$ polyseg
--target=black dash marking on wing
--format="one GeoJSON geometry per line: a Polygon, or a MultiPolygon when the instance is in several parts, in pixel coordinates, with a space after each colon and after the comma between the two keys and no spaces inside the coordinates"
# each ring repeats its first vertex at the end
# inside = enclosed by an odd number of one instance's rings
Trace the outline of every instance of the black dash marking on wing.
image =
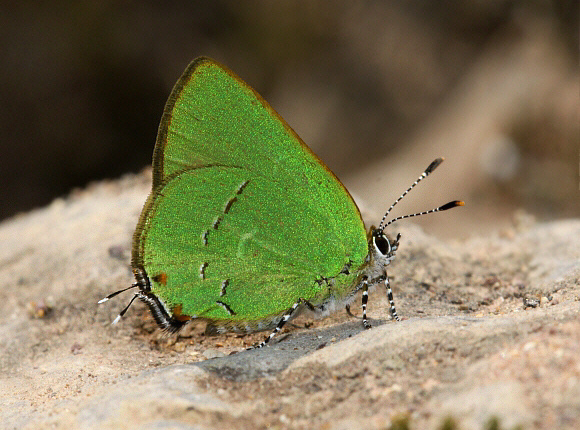
{"type": "Polygon", "coordinates": [[[247,185],[249,182],[249,180],[247,180],[240,184],[236,192],[236,195],[231,198],[230,199],[226,204],[224,208],[224,214],[227,214],[230,210],[233,204],[238,200],[236,196],[241,195],[244,189],[247,185]]]}
{"type": "MultiPolygon", "coordinates": [[[[223,220],[224,216],[229,213],[233,206],[236,201],[239,201],[237,196],[241,195],[243,191],[248,184],[250,180],[246,180],[239,185],[234,196],[231,197],[226,203],[223,210],[223,213],[215,218],[212,224],[212,229],[217,230],[223,220]]],[[[204,246],[208,246],[208,237],[211,230],[205,230],[201,235],[202,242],[204,246]]]]}
{"type": "Polygon", "coordinates": [[[203,262],[200,267],[199,271],[199,275],[201,279],[205,279],[205,270],[208,266],[208,264],[207,262],[203,262]]]}
{"type": "Polygon", "coordinates": [[[221,301],[216,301],[216,305],[217,304],[221,306],[227,311],[230,316],[236,315],[236,314],[230,307],[230,306],[225,303],[221,301]]]}
{"type": "Polygon", "coordinates": [[[352,264],[352,262],[350,259],[345,265],[341,271],[340,272],[340,273],[348,275],[350,274],[350,268],[352,264]]]}
{"type": "Polygon", "coordinates": [[[249,180],[245,180],[238,188],[236,194],[240,195],[249,182],[249,180]]]}
{"type": "Polygon", "coordinates": [[[235,196],[228,201],[224,209],[224,214],[227,214],[231,208],[233,204],[233,203],[237,201],[237,197],[235,196]]]}
{"type": "Polygon", "coordinates": [[[222,281],[220,293],[220,297],[221,297],[225,296],[226,292],[226,289],[229,284],[229,280],[227,279],[223,281],[222,281]]]}

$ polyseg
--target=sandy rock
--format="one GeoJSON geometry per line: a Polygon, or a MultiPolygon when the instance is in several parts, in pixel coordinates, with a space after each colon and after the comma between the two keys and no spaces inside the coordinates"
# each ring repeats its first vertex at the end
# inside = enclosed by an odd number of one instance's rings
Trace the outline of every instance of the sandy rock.
{"type": "Polygon", "coordinates": [[[92,186],[34,212],[17,216],[0,224],[0,410],[3,428],[100,428],[216,428],[355,428],[384,429],[403,416],[412,429],[437,428],[449,416],[463,429],[478,429],[495,418],[503,428],[573,429],[580,424],[580,219],[526,225],[511,232],[446,244],[409,224],[399,226],[403,236],[400,251],[390,270],[401,323],[390,321],[384,291],[379,289],[370,295],[368,312],[374,329],[363,331],[360,321],[341,312],[317,321],[306,315],[295,320],[269,348],[245,352],[246,347],[266,336],[262,333],[246,337],[230,334],[212,337],[203,334],[203,327],[193,326],[179,336],[162,335],[143,306],[137,302],[118,325],[109,324],[130,298],[131,292],[97,306],[99,298],[132,282],[129,261],[132,232],[150,185],[147,174],[92,186]],[[523,307],[527,299],[537,301],[537,307],[523,307]]]}

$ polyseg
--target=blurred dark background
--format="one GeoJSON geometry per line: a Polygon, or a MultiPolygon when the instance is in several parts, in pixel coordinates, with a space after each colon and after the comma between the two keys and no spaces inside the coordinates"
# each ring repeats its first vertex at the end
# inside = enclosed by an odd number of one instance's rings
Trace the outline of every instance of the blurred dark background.
{"type": "Polygon", "coordinates": [[[340,1],[188,1],[20,1],[0,5],[0,146],[0,219],[38,207],[89,182],[139,171],[150,163],[158,124],[168,93],[188,63],[196,56],[208,55],[227,65],[261,93],[355,194],[369,204],[369,211],[380,214],[435,156],[444,155],[449,159],[424,193],[418,192],[411,209],[425,209],[430,205],[459,197],[469,202],[469,211],[452,219],[458,236],[513,219],[513,212],[521,209],[543,220],[580,215],[579,180],[579,116],[578,1],[445,0],[436,2],[340,1]]]}

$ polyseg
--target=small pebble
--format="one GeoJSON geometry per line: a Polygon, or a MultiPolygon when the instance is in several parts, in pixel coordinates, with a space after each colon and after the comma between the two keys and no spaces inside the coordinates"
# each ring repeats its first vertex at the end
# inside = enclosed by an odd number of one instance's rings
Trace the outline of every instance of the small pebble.
{"type": "Polygon", "coordinates": [[[535,308],[539,306],[540,304],[540,299],[534,298],[523,298],[523,305],[524,309],[527,309],[528,307],[535,308]]]}

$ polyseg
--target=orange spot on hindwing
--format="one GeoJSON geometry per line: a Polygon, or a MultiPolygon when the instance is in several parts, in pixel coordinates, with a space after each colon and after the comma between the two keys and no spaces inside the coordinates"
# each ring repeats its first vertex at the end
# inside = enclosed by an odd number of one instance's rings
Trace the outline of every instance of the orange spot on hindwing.
{"type": "Polygon", "coordinates": [[[179,321],[184,322],[191,320],[191,316],[183,315],[182,312],[182,306],[181,304],[176,306],[172,309],[173,317],[179,321]]]}
{"type": "Polygon", "coordinates": [[[167,284],[168,275],[164,272],[162,272],[152,277],[153,281],[154,281],[163,285],[166,286],[167,284]]]}

